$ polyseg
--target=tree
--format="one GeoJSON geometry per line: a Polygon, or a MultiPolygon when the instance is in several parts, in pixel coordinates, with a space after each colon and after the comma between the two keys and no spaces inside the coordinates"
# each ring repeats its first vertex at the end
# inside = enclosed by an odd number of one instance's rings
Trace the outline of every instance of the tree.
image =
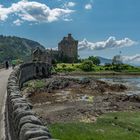
{"type": "Polygon", "coordinates": [[[99,65],[100,63],[100,59],[98,57],[90,56],[89,56],[88,60],[90,60],[94,63],[92,64],[99,65]]]}
{"type": "Polygon", "coordinates": [[[83,61],[81,65],[81,69],[85,71],[91,71],[92,70],[93,62],[90,60],[86,60],[84,61],[83,61]]]}

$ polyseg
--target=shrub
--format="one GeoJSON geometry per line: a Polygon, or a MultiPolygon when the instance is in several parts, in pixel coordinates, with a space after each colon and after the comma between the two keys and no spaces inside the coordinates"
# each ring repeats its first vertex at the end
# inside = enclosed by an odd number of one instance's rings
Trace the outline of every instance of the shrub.
{"type": "Polygon", "coordinates": [[[101,63],[99,58],[98,57],[90,56],[89,56],[88,60],[90,60],[94,63],[92,64],[99,65],[101,63]]]}
{"type": "Polygon", "coordinates": [[[120,72],[122,71],[122,65],[120,64],[115,64],[113,67],[114,72],[115,71],[120,72]]]}
{"type": "Polygon", "coordinates": [[[80,68],[80,65],[75,65],[75,68],[80,68]]]}
{"type": "Polygon", "coordinates": [[[66,65],[64,64],[62,64],[62,68],[65,69],[66,67],[66,65]]]}
{"type": "Polygon", "coordinates": [[[74,71],[75,69],[71,67],[67,67],[66,70],[68,72],[74,71]]]}
{"type": "Polygon", "coordinates": [[[106,70],[111,70],[108,68],[108,67],[104,69],[106,70]]]}
{"type": "Polygon", "coordinates": [[[92,70],[93,62],[90,60],[86,60],[83,62],[82,63],[80,67],[83,71],[91,71],[92,70]]]}
{"type": "Polygon", "coordinates": [[[55,71],[58,72],[63,72],[62,68],[55,68],[55,71]]]}
{"type": "Polygon", "coordinates": [[[106,68],[107,67],[111,67],[113,65],[109,63],[105,63],[106,68]]]}

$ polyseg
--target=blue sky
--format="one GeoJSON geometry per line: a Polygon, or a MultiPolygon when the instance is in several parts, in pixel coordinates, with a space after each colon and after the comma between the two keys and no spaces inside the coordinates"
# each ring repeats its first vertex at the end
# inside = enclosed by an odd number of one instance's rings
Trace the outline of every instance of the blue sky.
{"type": "Polygon", "coordinates": [[[48,48],[55,48],[60,40],[69,33],[72,33],[73,37],[79,41],[79,55],[82,57],[86,57],[90,55],[102,56],[107,58],[111,58],[115,55],[122,51],[122,55],[124,55],[127,60],[133,59],[139,63],[140,61],[140,4],[140,0],[27,0],[0,0],[0,34],[7,35],[13,35],[30,39],[37,41],[43,45],[48,48]]]}

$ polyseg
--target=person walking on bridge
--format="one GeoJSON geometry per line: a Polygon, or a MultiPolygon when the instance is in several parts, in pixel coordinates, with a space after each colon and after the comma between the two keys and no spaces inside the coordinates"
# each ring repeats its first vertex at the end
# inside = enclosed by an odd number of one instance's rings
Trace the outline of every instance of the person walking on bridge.
{"type": "Polygon", "coordinates": [[[8,69],[9,69],[9,62],[7,61],[5,61],[5,68],[8,69]]]}

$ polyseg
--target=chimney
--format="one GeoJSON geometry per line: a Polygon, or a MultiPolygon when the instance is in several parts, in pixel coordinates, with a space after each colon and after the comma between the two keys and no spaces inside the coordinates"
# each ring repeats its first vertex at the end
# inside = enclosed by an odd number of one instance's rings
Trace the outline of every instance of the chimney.
{"type": "Polygon", "coordinates": [[[71,38],[71,33],[69,33],[68,36],[68,38],[71,38]]]}

